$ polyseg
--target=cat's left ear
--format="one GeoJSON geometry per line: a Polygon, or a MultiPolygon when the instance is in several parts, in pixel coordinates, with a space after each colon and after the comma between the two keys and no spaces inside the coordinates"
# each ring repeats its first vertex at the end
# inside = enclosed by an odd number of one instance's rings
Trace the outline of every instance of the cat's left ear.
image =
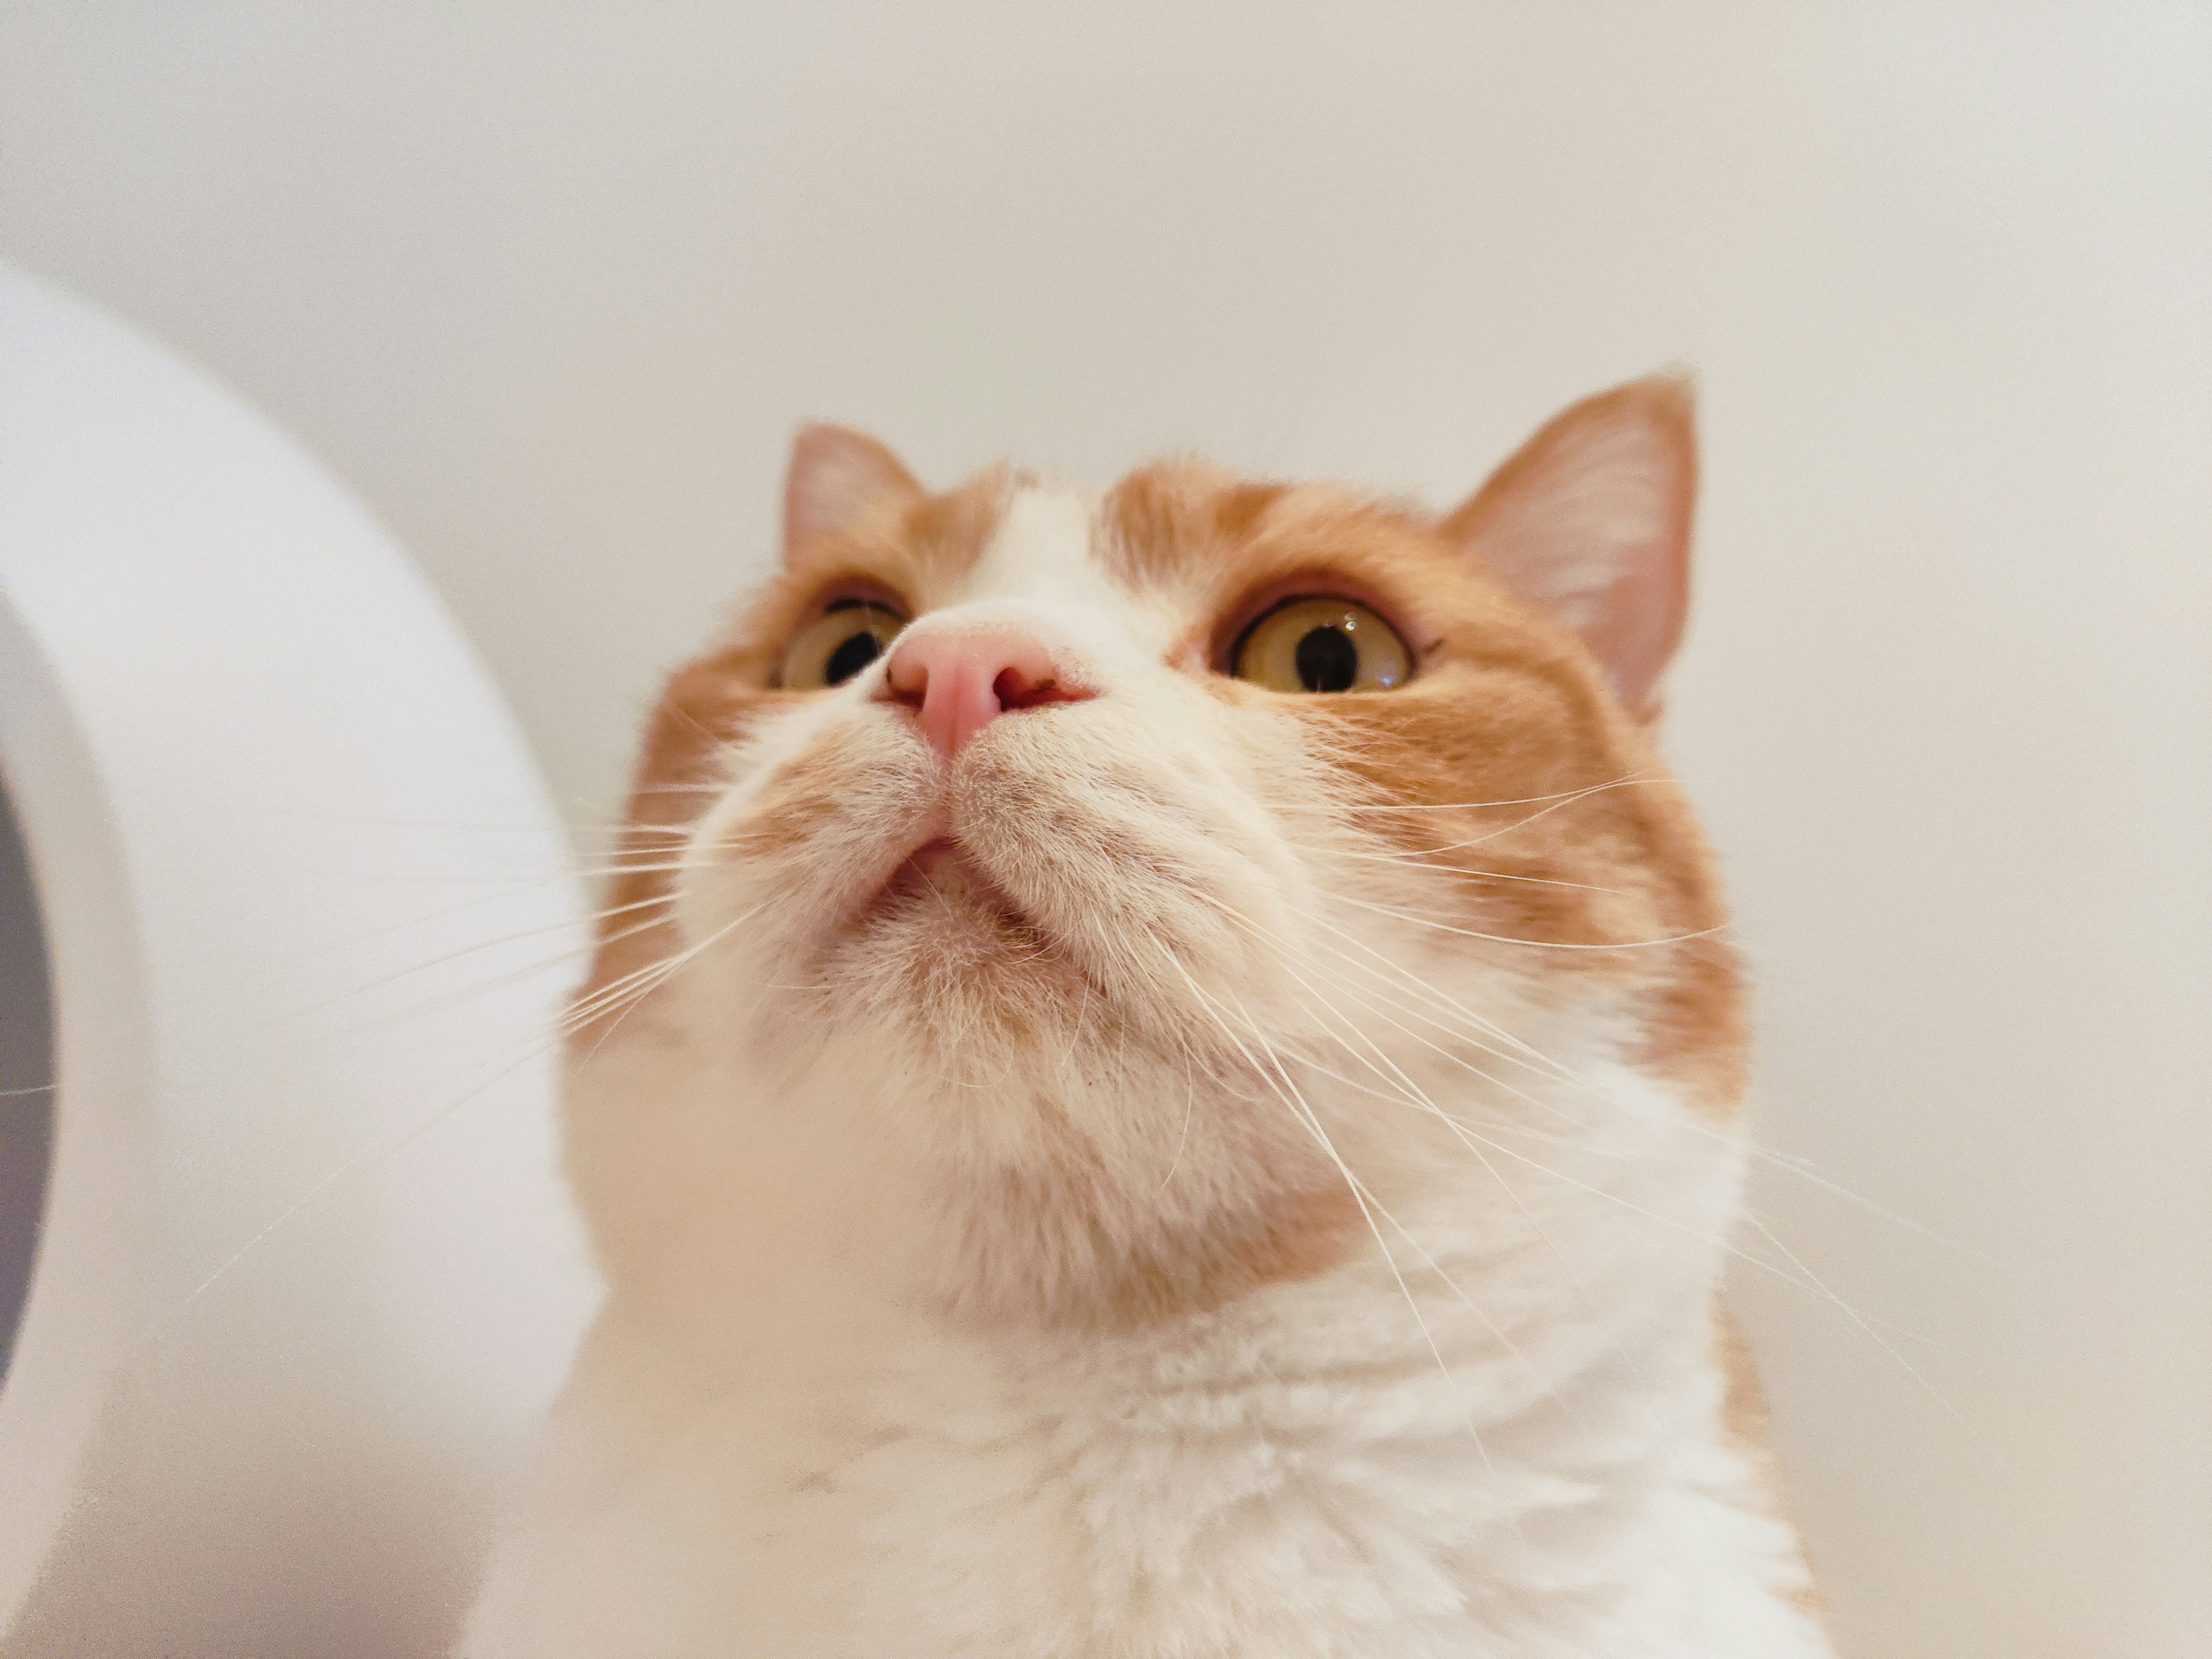
{"type": "Polygon", "coordinates": [[[795,434],[785,484],[782,553],[787,560],[809,544],[887,507],[902,507],[923,497],[926,490],[886,446],[865,433],[839,425],[815,424],[804,427],[795,434]]]}
{"type": "Polygon", "coordinates": [[[1577,403],[1547,423],[1440,526],[1518,596],[1574,629],[1605,668],[1620,702],[1633,716],[1649,722],[1660,710],[1660,683],[1681,636],[1687,605],[1692,522],[1697,471],[1693,385],[1686,374],[1662,374],[1629,383],[1577,403]]]}

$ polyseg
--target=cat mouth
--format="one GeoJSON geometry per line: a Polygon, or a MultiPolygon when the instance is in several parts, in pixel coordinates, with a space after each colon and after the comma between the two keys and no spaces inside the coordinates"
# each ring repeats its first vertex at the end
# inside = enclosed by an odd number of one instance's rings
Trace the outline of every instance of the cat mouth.
{"type": "Polygon", "coordinates": [[[900,864],[878,896],[876,907],[933,900],[963,913],[977,914],[1032,935],[1037,932],[1036,923],[997,885],[954,837],[939,835],[921,843],[900,864]]]}

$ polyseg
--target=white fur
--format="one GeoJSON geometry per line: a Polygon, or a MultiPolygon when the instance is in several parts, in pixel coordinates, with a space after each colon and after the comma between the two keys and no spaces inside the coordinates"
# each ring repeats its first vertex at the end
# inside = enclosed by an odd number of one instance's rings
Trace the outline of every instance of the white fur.
{"type": "Polygon", "coordinates": [[[1790,1599],[1804,1581],[1794,1538],[1723,1427],[1710,1307],[1741,1174],[1737,1141],[1620,1058],[1631,1047],[1614,1010],[1553,989],[1528,951],[1480,950],[1339,901],[1345,895],[1422,908],[1421,872],[1337,858],[1367,843],[1330,809],[1326,766],[1263,718],[1224,708],[1161,665],[1163,616],[1113,591],[1088,562],[1089,509],[1071,497],[1030,492],[1015,499],[963,603],[1030,618],[1105,695],[994,724],[948,779],[866,674],[755,737],[693,840],[679,912],[698,960],[571,1074],[572,1161],[615,1287],[552,1422],[536,1488],[503,1539],[460,1651],[470,1659],[618,1659],[815,1655],[866,1659],[1269,1659],[1506,1656],[1519,1659],[1814,1659],[1826,1644],[1790,1599]],[[908,977],[975,925],[959,895],[846,945],[823,922],[946,817],[998,849],[990,878],[1039,915],[1065,890],[1068,951],[1122,1020],[1045,1010],[1051,1042],[1007,1048],[990,999],[914,1007],[908,977]],[[1376,1236],[1339,1267],[1165,1321],[1112,1328],[1047,1316],[1151,1236],[1219,1218],[1257,1165],[1330,1172],[1355,1176],[1376,1236]],[[841,766],[854,799],[797,864],[743,867],[714,851],[797,766],[841,766]],[[1092,1212],[1060,1233],[968,1202],[977,1180],[1042,1159],[1048,1120],[1098,1155],[1092,1212]],[[1010,791],[1051,834],[1000,811],[1010,791]]]}

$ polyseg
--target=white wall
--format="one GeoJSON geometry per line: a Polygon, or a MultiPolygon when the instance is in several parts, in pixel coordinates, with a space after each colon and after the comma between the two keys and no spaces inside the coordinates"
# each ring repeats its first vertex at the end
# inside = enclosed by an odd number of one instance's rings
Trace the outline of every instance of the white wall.
{"type": "Polygon", "coordinates": [[[1849,1312],[1753,1271],[1744,1284],[1802,1504],[1850,1655],[2179,1657],[2212,1642],[2212,13],[2201,5],[1967,8],[1683,6],[822,6],[13,4],[0,13],[0,252],[76,285],[197,355],[327,458],[419,553],[495,666],[579,821],[604,817],[652,680],[763,565],[784,435],[804,416],[872,425],[939,480],[1004,451],[1101,482],[1146,452],[1186,444],[1267,471],[1339,472],[1452,500],[1540,416],[1577,393],[1675,358],[1704,374],[1708,454],[1698,621],[1674,696],[1674,748],[1722,842],[1764,988],[1761,1088],[1767,1139],[1876,1209],[1776,1170],[1757,1206],[1849,1312]]]}

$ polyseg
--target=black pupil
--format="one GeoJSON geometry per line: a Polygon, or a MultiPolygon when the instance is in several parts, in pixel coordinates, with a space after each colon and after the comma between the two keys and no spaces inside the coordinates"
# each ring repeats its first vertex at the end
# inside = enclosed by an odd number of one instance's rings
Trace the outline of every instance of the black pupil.
{"type": "Polygon", "coordinates": [[[1295,665],[1301,684],[1310,692],[1340,692],[1348,690],[1357,679],[1358,661],[1357,647],[1340,626],[1331,624],[1315,627],[1301,638],[1295,650],[1295,665]]]}
{"type": "Polygon", "coordinates": [[[873,634],[864,629],[845,638],[830,655],[824,668],[825,680],[830,685],[841,684],[881,655],[881,645],[873,634]]]}

